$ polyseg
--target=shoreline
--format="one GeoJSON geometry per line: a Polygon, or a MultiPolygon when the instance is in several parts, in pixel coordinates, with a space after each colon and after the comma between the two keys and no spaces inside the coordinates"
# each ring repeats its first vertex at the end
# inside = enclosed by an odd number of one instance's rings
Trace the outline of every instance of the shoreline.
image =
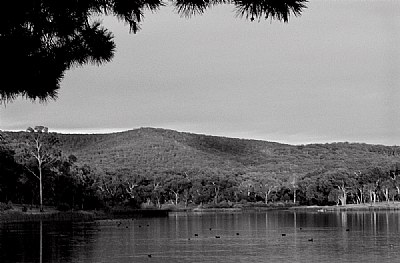
{"type": "Polygon", "coordinates": [[[348,204],[344,206],[294,206],[288,209],[291,209],[289,210],[306,211],[311,211],[315,210],[317,212],[322,212],[355,211],[381,211],[400,210],[400,202],[396,201],[397,202],[379,202],[375,203],[355,204],[348,204]]]}
{"type": "Polygon", "coordinates": [[[48,210],[43,212],[37,211],[31,211],[27,212],[17,211],[13,210],[0,212],[0,223],[27,222],[50,221],[57,221],[90,222],[98,220],[115,219],[137,218],[148,217],[167,217],[170,210],[146,209],[137,209],[135,210],[118,210],[110,212],[98,211],[66,211],[48,210]]]}
{"type": "Polygon", "coordinates": [[[169,213],[172,212],[184,213],[191,212],[228,213],[226,212],[237,213],[249,211],[265,211],[282,210],[308,212],[330,212],[375,211],[393,211],[400,210],[400,202],[381,202],[373,204],[348,204],[344,206],[267,206],[260,206],[220,208],[202,208],[198,207],[190,208],[160,209],[146,209],[114,210],[110,212],[100,211],[86,211],[82,210],[72,211],[61,211],[50,209],[41,212],[37,210],[32,210],[27,212],[23,212],[19,210],[10,210],[0,212],[0,223],[25,222],[50,221],[82,221],[86,222],[109,219],[122,219],[148,217],[168,217],[169,213]]]}

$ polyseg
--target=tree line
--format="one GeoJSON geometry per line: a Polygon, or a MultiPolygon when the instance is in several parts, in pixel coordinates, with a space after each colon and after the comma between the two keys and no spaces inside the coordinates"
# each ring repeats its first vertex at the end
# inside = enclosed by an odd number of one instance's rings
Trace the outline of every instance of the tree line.
{"type": "Polygon", "coordinates": [[[42,204],[54,206],[62,210],[71,209],[90,210],[95,209],[154,207],[161,208],[168,206],[181,208],[198,206],[211,207],[231,207],[238,204],[266,206],[273,205],[344,205],[352,203],[372,203],[382,201],[396,201],[400,199],[400,163],[378,166],[366,166],[364,170],[339,167],[322,167],[306,173],[295,173],[263,172],[256,170],[222,170],[209,167],[185,169],[181,167],[177,168],[148,170],[139,172],[135,170],[125,168],[109,170],[81,162],[73,155],[65,155],[62,151],[57,137],[41,125],[27,130],[17,143],[11,143],[6,133],[0,139],[0,202],[24,204],[28,206],[42,208],[42,204]]]}

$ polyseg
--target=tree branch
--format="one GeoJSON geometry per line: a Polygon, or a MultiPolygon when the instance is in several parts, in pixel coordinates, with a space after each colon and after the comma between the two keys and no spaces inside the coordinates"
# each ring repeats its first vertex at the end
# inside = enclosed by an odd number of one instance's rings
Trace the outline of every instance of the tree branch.
{"type": "Polygon", "coordinates": [[[24,167],[31,173],[39,180],[41,179],[30,169],[26,166],[24,167]]]}

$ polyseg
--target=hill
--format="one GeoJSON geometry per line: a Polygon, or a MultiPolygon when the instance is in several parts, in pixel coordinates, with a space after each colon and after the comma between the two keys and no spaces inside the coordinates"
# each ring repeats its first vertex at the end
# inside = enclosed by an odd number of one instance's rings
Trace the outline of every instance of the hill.
{"type": "Polygon", "coordinates": [[[389,166],[400,161],[400,146],[386,146],[344,142],[340,143],[300,145],[296,146],[264,141],[230,138],[179,132],[171,130],[151,128],[141,128],[136,130],[107,134],[57,134],[65,154],[72,154],[78,157],[79,162],[87,163],[92,167],[107,171],[124,170],[133,173],[163,172],[172,170],[185,172],[211,169],[216,172],[241,174],[251,172],[285,174],[304,174],[322,169],[347,168],[351,170],[362,170],[368,167],[379,166],[389,166]]]}
{"type": "MultiPolygon", "coordinates": [[[[151,202],[159,208],[163,203],[178,204],[180,200],[186,205],[190,202],[196,205],[224,202],[239,202],[276,201],[287,202],[292,199],[294,204],[337,204],[373,202],[377,200],[400,200],[400,147],[340,142],[342,143],[298,145],[289,145],[266,141],[239,139],[180,132],[170,130],[150,128],[142,128],[123,132],[107,134],[51,134],[57,137],[64,156],[75,155],[79,161],[73,164],[69,161],[55,162],[53,169],[47,169],[46,189],[47,203],[58,204],[66,203],[71,207],[77,206],[77,199],[80,207],[94,207],[130,204],[135,206],[151,202]]],[[[9,167],[20,167],[19,177],[15,177],[14,169],[5,169],[9,179],[14,182],[15,187],[5,181],[3,185],[9,186],[8,194],[19,193],[14,199],[32,200],[30,180],[26,180],[24,167],[14,164],[9,167]]],[[[23,152],[27,132],[6,132],[8,146],[15,152],[23,152]]],[[[7,201],[8,195],[3,194],[3,199],[7,201]]],[[[3,156],[10,156],[11,150],[3,156]]],[[[12,161],[11,157],[3,161],[12,161]]]]}

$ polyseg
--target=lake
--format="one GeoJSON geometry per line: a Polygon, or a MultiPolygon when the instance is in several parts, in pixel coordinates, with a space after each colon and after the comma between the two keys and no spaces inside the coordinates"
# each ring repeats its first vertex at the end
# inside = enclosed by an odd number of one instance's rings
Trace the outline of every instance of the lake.
{"type": "Polygon", "coordinates": [[[398,211],[310,212],[280,211],[269,211],[265,212],[201,213],[170,213],[169,217],[157,218],[144,218],[124,220],[106,220],[91,222],[56,222],[10,223],[0,224],[0,262],[131,262],[398,262],[400,258],[400,212],[398,211]]]}

